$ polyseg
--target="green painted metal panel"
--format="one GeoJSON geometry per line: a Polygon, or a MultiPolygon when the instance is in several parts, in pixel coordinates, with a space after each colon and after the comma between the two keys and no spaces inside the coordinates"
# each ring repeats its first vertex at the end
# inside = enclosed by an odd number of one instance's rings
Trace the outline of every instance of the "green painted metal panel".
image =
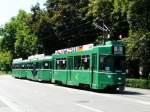
{"type": "Polygon", "coordinates": [[[36,80],[41,81],[51,81],[52,75],[52,70],[50,69],[38,69],[37,71],[37,75],[36,80]]]}
{"type": "Polygon", "coordinates": [[[54,70],[52,77],[53,80],[62,82],[63,84],[67,84],[67,70],[54,70]]]}
{"type": "Polygon", "coordinates": [[[21,69],[20,74],[20,78],[26,78],[26,69],[21,69]]]}
{"type": "Polygon", "coordinates": [[[26,74],[27,72],[27,79],[33,80],[33,78],[32,69],[27,69],[26,74]]]}
{"type": "Polygon", "coordinates": [[[14,71],[13,69],[14,75],[14,77],[20,78],[20,76],[21,72],[20,74],[21,70],[19,69],[15,69],[14,71]]]}
{"type": "Polygon", "coordinates": [[[71,70],[71,80],[73,83],[82,84],[87,84],[91,85],[91,81],[92,77],[91,71],[86,70],[88,71],[84,70],[71,70]]]}

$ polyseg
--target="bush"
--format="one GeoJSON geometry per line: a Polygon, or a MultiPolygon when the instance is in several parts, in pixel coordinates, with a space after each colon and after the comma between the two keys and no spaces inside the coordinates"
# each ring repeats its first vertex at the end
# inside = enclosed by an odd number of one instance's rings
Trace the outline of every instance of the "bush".
{"type": "Polygon", "coordinates": [[[0,51],[0,71],[6,71],[6,72],[10,71],[11,67],[11,63],[12,57],[10,52],[4,51],[0,51]]]}
{"type": "Polygon", "coordinates": [[[126,86],[131,87],[139,88],[150,89],[150,80],[142,79],[127,79],[126,82],[126,86]]]}

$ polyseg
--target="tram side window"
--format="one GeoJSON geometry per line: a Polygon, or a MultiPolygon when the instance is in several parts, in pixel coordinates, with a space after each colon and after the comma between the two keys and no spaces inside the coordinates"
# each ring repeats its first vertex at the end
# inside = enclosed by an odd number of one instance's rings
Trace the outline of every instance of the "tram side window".
{"type": "Polygon", "coordinates": [[[33,65],[34,67],[33,63],[28,63],[27,66],[29,69],[33,69],[33,65]]]}
{"type": "Polygon", "coordinates": [[[44,69],[49,69],[49,62],[47,61],[43,63],[44,69]]]}
{"type": "Polygon", "coordinates": [[[40,62],[36,62],[36,69],[40,69],[41,67],[41,63],[40,62]]]}
{"type": "Polygon", "coordinates": [[[20,67],[20,65],[18,63],[16,68],[19,69],[20,67]]]}
{"type": "Polygon", "coordinates": [[[19,64],[18,67],[20,69],[22,69],[22,64],[19,64]]]}
{"type": "Polygon", "coordinates": [[[24,69],[27,69],[27,64],[24,64],[24,69]]]}
{"type": "Polygon", "coordinates": [[[64,59],[57,59],[56,62],[56,69],[62,69],[60,70],[66,69],[67,65],[66,63],[66,59],[62,58],[64,59]]]}
{"type": "Polygon", "coordinates": [[[23,63],[25,64],[21,64],[21,68],[24,69],[28,68],[27,67],[27,64],[23,63]]]}
{"type": "Polygon", "coordinates": [[[15,64],[15,69],[17,69],[17,64],[15,64]]]}
{"type": "Polygon", "coordinates": [[[21,68],[24,69],[25,69],[25,64],[21,64],[21,68]]]}
{"type": "Polygon", "coordinates": [[[29,69],[29,63],[26,64],[27,69],[29,69]]]}
{"type": "Polygon", "coordinates": [[[22,64],[19,64],[18,68],[21,69],[22,69],[22,64]]]}
{"type": "Polygon", "coordinates": [[[89,64],[90,66],[89,60],[90,56],[89,55],[86,55],[82,56],[82,64],[81,69],[86,70],[88,70],[90,68],[89,64]]]}
{"type": "Polygon", "coordinates": [[[99,69],[101,70],[105,70],[105,61],[104,63],[105,56],[102,56],[101,54],[100,58],[99,69]]]}
{"type": "Polygon", "coordinates": [[[105,56],[101,55],[100,58],[100,67],[99,65],[100,69],[99,67],[100,70],[112,71],[113,67],[113,57],[111,56],[105,56]]]}
{"type": "Polygon", "coordinates": [[[75,56],[74,59],[74,69],[76,70],[81,69],[81,56],[75,56]]]}
{"type": "Polygon", "coordinates": [[[16,64],[16,69],[19,69],[20,67],[20,65],[18,64],[16,64]]]}
{"type": "Polygon", "coordinates": [[[20,69],[21,68],[21,64],[18,64],[18,69],[20,69]]]}

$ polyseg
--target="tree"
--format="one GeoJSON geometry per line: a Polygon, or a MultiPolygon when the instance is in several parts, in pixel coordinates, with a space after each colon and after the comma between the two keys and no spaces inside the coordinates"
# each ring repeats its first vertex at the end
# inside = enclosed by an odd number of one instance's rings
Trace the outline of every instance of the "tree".
{"type": "Polygon", "coordinates": [[[0,70],[3,71],[9,71],[11,67],[11,63],[12,57],[11,53],[6,51],[0,51],[0,70]]]}
{"type": "Polygon", "coordinates": [[[52,0],[48,0],[46,3],[47,10],[49,15],[51,16],[50,21],[54,30],[55,34],[57,37],[59,41],[60,45],[59,47],[61,48],[74,46],[84,44],[89,43],[95,40],[95,32],[93,32],[93,27],[91,27],[91,23],[86,16],[87,11],[88,7],[89,0],[66,0],[60,1],[56,0],[50,1],[52,0]]]}
{"type": "Polygon", "coordinates": [[[95,19],[99,21],[104,21],[105,24],[110,28],[112,24],[111,16],[112,14],[113,8],[113,4],[112,0],[90,0],[89,7],[88,15],[93,17],[94,19],[95,21],[95,19]]]}
{"type": "Polygon", "coordinates": [[[148,0],[132,0],[134,1],[130,2],[128,14],[128,19],[130,26],[130,28],[133,32],[138,31],[149,32],[150,30],[150,1],[148,0]]]}
{"type": "Polygon", "coordinates": [[[21,57],[26,58],[28,56],[37,52],[37,38],[34,33],[31,32],[31,28],[29,27],[28,22],[31,17],[31,14],[29,14],[22,10],[20,10],[17,16],[12,18],[9,22],[5,24],[4,29],[4,37],[1,41],[1,42],[0,46],[2,51],[7,51],[11,53],[13,57],[14,58],[21,57]]]}
{"type": "Polygon", "coordinates": [[[95,27],[96,33],[97,31],[98,38],[95,38],[95,43],[100,44],[98,43],[102,43],[103,40],[104,42],[107,38],[109,33],[111,35],[109,39],[113,39],[112,32],[111,33],[112,25],[112,20],[113,4],[113,0],[90,0],[89,7],[88,11],[87,16],[93,20],[91,20],[95,25],[95,23],[103,28],[104,28],[105,25],[109,30],[108,31],[104,31],[101,29],[97,29],[99,28],[95,27]],[[101,38],[98,37],[103,37],[101,38]]]}
{"type": "Polygon", "coordinates": [[[132,62],[133,63],[135,64],[130,68],[134,68],[134,72],[133,70],[132,75],[133,73],[137,75],[140,73],[138,73],[139,71],[137,70],[142,69],[142,74],[144,78],[147,78],[149,73],[150,73],[150,32],[146,33],[140,32],[134,32],[133,34],[133,32],[129,34],[130,37],[124,39],[124,41],[126,44],[126,48],[127,60],[129,60],[129,66],[132,62]],[[134,67],[135,66],[137,67],[134,67]]]}
{"type": "Polygon", "coordinates": [[[150,1],[148,0],[134,0],[130,2],[129,7],[128,14],[128,18],[130,29],[129,37],[126,39],[125,40],[126,44],[127,42],[127,55],[129,56],[129,60],[134,61],[134,60],[138,60],[139,62],[139,68],[142,73],[143,77],[147,78],[149,73],[150,73],[150,54],[149,56],[150,52],[150,26],[149,20],[150,22],[150,1]]]}
{"type": "Polygon", "coordinates": [[[11,54],[14,54],[15,49],[14,46],[15,42],[16,38],[15,40],[16,34],[16,32],[17,28],[16,30],[17,24],[14,17],[12,18],[11,18],[10,22],[6,23],[3,30],[3,37],[1,41],[1,46],[0,44],[1,49],[5,50],[6,51],[10,51],[11,54]]]}
{"type": "Polygon", "coordinates": [[[140,51],[140,62],[141,60],[140,64],[142,71],[142,73],[143,77],[148,78],[148,76],[150,73],[150,32],[146,32],[148,33],[145,33],[141,39],[140,38],[141,42],[139,47],[140,51]]]}
{"type": "Polygon", "coordinates": [[[89,0],[62,0],[64,1],[56,0],[47,0],[46,5],[46,10],[42,9],[41,10],[39,4],[38,4],[31,8],[32,14],[32,18],[30,22],[29,23],[31,27],[33,33],[37,35],[38,39],[38,45],[39,53],[52,54],[56,49],[60,49],[79,45],[93,42],[95,40],[96,34],[94,31],[94,29],[91,25],[92,21],[91,23],[88,18],[87,19],[86,14],[88,10],[88,6],[89,0]]]}
{"type": "Polygon", "coordinates": [[[31,28],[33,33],[38,37],[38,53],[52,54],[57,47],[56,41],[58,40],[55,35],[54,30],[50,21],[50,18],[47,11],[45,10],[41,10],[39,4],[36,4],[36,5],[32,7],[31,12],[32,10],[32,17],[30,21],[29,22],[31,28]]]}
{"type": "Polygon", "coordinates": [[[129,0],[114,0],[113,6],[114,8],[113,7],[112,20],[112,33],[115,39],[116,38],[117,38],[121,35],[122,37],[126,37],[128,36],[129,26],[127,18],[127,14],[128,10],[129,0]]]}
{"type": "Polygon", "coordinates": [[[4,30],[2,26],[0,28],[0,36],[3,36],[4,34],[4,30]]]}
{"type": "Polygon", "coordinates": [[[34,33],[31,33],[31,29],[28,25],[27,23],[28,19],[32,16],[31,15],[26,13],[25,11],[21,10],[20,10],[16,18],[15,17],[17,24],[16,31],[17,29],[16,36],[15,47],[15,52],[17,57],[20,57],[25,58],[33,54],[36,54],[37,52],[37,38],[34,33]]]}

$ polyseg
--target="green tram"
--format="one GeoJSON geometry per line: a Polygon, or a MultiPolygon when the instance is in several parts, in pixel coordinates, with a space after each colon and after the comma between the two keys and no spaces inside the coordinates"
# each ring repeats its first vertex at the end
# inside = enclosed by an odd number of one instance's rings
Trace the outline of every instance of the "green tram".
{"type": "Polygon", "coordinates": [[[32,79],[31,77],[32,80],[43,81],[51,81],[52,75],[52,57],[50,56],[46,56],[42,57],[37,59],[38,60],[32,61],[33,65],[32,76],[31,74],[32,79]]]}
{"type": "MultiPolygon", "coordinates": [[[[34,55],[32,59],[28,58],[31,67],[30,68],[29,66],[27,71],[31,71],[24,75],[22,74],[20,75],[24,77],[26,75],[27,80],[28,79],[40,81],[50,81],[54,83],[56,83],[73,86],[83,86],[98,90],[101,89],[110,89],[116,90],[123,91],[125,86],[125,54],[124,47],[121,41],[109,41],[105,43],[105,44],[92,47],[91,43],[87,46],[80,46],[61,50],[57,50],[52,56],[47,56],[50,58],[43,58],[45,57],[35,59],[34,55]]],[[[19,69],[13,68],[13,76],[18,77],[17,72],[15,71],[19,70],[21,71],[23,69],[19,69]]],[[[13,63],[13,67],[15,64],[17,63],[13,63]]]]}
{"type": "Polygon", "coordinates": [[[17,59],[13,60],[12,69],[12,75],[17,78],[26,78],[31,80],[44,81],[51,81],[52,73],[52,57],[50,56],[42,56],[41,58],[41,55],[34,55],[36,56],[32,56],[25,60],[21,60],[19,58],[19,60],[17,59]]]}

